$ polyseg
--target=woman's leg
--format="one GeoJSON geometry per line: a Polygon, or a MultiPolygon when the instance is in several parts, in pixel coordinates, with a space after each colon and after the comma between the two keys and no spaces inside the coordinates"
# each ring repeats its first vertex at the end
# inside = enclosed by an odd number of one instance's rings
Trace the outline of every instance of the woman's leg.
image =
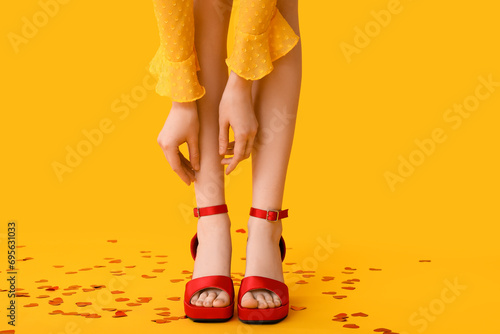
{"type": "MultiPolygon", "coordinates": [[[[302,66],[301,45],[300,41],[288,54],[274,62],[274,70],[268,75],[255,83],[253,88],[254,104],[259,126],[256,142],[252,155],[253,189],[252,206],[261,209],[281,209],[287,168],[292,145],[298,106],[301,82],[302,66]]],[[[279,241],[282,230],[282,221],[272,222],[250,216],[248,223],[248,235],[245,276],[264,276],[284,282],[279,246],[279,241]]],[[[281,306],[281,302],[277,295],[267,290],[253,290],[243,295],[242,306],[249,308],[264,308],[281,306]]],[[[298,0],[278,0],[278,9],[299,36],[298,9],[298,0]]]]}
{"type": "MultiPolygon", "coordinates": [[[[199,144],[200,148],[200,169],[196,174],[195,190],[197,206],[202,207],[225,204],[223,167],[221,163],[221,157],[218,153],[218,107],[228,77],[227,68],[225,62],[227,51],[226,41],[232,2],[227,0],[194,0],[195,31],[195,44],[200,65],[199,80],[206,90],[206,95],[197,102],[200,124],[199,144]]],[[[219,214],[199,218],[197,228],[199,244],[193,272],[193,278],[214,275],[223,275],[230,276],[231,250],[230,227],[230,221],[227,214],[219,214]]],[[[198,306],[215,307],[221,307],[229,305],[229,297],[227,293],[219,289],[210,288],[195,294],[191,299],[191,303],[198,306]]]]}

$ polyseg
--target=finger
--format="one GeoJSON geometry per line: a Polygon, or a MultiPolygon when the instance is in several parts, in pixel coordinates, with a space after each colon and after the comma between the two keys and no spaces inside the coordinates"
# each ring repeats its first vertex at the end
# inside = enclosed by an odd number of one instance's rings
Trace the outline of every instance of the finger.
{"type": "Polygon", "coordinates": [[[255,138],[255,136],[250,136],[252,137],[249,137],[247,142],[246,147],[243,158],[245,159],[249,158],[252,152],[255,138]]]}
{"type": "Polygon", "coordinates": [[[233,141],[229,143],[225,153],[223,154],[226,155],[232,155],[234,154],[234,150],[235,142],[233,141]]]}
{"type": "Polygon", "coordinates": [[[229,124],[228,122],[224,122],[220,124],[219,129],[219,155],[223,155],[226,150],[228,146],[229,138],[229,124]]]}
{"type": "Polygon", "coordinates": [[[200,166],[200,156],[199,149],[198,136],[194,136],[194,137],[187,141],[188,148],[189,154],[189,160],[194,170],[199,170],[200,166]]]}
{"type": "Polygon", "coordinates": [[[189,176],[190,180],[190,181],[194,182],[195,180],[195,172],[192,167],[189,161],[181,154],[180,153],[182,167],[187,175],[189,176]]]}
{"type": "Polygon", "coordinates": [[[182,166],[180,153],[177,147],[173,146],[175,147],[167,147],[167,148],[163,150],[166,158],[173,171],[188,185],[191,183],[190,178],[182,166]]]}
{"type": "Polygon", "coordinates": [[[227,175],[235,169],[238,163],[242,160],[244,156],[246,144],[246,140],[241,140],[241,139],[236,141],[235,146],[234,154],[231,160],[231,161],[226,169],[226,175],[227,175]]]}
{"type": "Polygon", "coordinates": [[[228,157],[230,158],[224,158],[221,160],[221,164],[225,165],[229,165],[233,159],[233,157],[228,157]]]}

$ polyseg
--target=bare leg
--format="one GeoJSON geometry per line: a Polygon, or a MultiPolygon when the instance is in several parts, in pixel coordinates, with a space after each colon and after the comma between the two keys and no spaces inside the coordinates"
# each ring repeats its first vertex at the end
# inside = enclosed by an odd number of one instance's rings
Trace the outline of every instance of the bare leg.
{"type": "MultiPolygon", "coordinates": [[[[194,4],[195,30],[195,43],[201,70],[199,74],[199,80],[206,90],[206,95],[197,102],[200,124],[200,134],[199,138],[200,152],[200,169],[196,174],[195,187],[197,206],[201,207],[225,204],[223,167],[221,163],[221,157],[218,152],[218,112],[219,104],[228,76],[225,60],[227,53],[226,41],[232,2],[228,0],[196,0],[194,4]]],[[[197,229],[199,244],[193,272],[193,278],[214,275],[223,275],[230,276],[231,251],[230,222],[228,214],[219,214],[199,218],[197,229]]],[[[191,299],[191,303],[198,306],[215,307],[223,307],[229,305],[229,297],[227,293],[219,289],[209,288],[195,294],[191,299]]]]}
{"type": "MultiPolygon", "coordinates": [[[[254,83],[253,92],[255,109],[259,125],[256,144],[252,153],[253,183],[253,193],[252,206],[261,209],[281,209],[287,168],[291,150],[294,132],[300,92],[302,67],[301,45],[299,40],[299,44],[286,55],[274,62],[274,70],[268,75],[259,81],[254,83]]],[[[279,246],[282,229],[281,221],[271,223],[259,218],[250,217],[248,223],[249,235],[247,245],[246,268],[246,276],[263,276],[284,282],[279,246]]],[[[269,308],[281,306],[281,302],[277,295],[267,290],[260,290],[247,291],[242,300],[242,306],[249,308],[269,308]]],[[[278,0],[278,9],[299,36],[298,11],[298,0],[278,0]]]]}

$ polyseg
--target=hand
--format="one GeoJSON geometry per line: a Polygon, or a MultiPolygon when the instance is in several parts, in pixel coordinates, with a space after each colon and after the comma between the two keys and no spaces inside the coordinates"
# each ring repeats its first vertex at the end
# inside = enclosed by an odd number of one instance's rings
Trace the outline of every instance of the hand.
{"type": "Polygon", "coordinates": [[[219,105],[219,155],[234,155],[231,157],[222,159],[221,163],[225,165],[227,164],[226,175],[233,171],[239,162],[249,157],[252,151],[253,146],[258,127],[258,123],[254,112],[251,93],[252,81],[240,77],[232,71],[219,105]],[[235,142],[229,143],[229,127],[233,128],[235,142]]]}
{"type": "Polygon", "coordinates": [[[195,181],[195,171],[199,170],[200,166],[200,158],[198,142],[199,126],[199,122],[196,101],[183,103],[173,102],[171,110],[157,139],[158,143],[162,149],[167,160],[175,173],[188,185],[195,181]],[[185,142],[188,144],[189,160],[184,157],[178,147],[185,142]]]}

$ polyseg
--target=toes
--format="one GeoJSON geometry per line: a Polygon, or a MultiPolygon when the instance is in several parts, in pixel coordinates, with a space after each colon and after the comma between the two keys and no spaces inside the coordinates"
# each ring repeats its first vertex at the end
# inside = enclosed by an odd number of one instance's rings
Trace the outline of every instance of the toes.
{"type": "Polygon", "coordinates": [[[264,292],[263,295],[266,301],[267,305],[269,308],[273,308],[275,307],[273,299],[270,293],[266,292],[264,292]]]}
{"type": "Polygon", "coordinates": [[[273,292],[273,299],[275,307],[280,307],[281,305],[281,301],[279,297],[275,294],[273,292]]]}
{"type": "Polygon", "coordinates": [[[195,305],[199,297],[200,293],[198,292],[196,292],[192,297],[190,303],[193,305],[195,305]]]}
{"type": "Polygon", "coordinates": [[[205,291],[204,291],[202,292],[201,292],[196,302],[196,306],[203,306],[204,302],[208,295],[209,294],[205,291]]]}
{"type": "Polygon", "coordinates": [[[254,293],[254,295],[256,298],[258,302],[258,308],[261,309],[268,308],[268,306],[263,293],[261,292],[257,292],[259,293],[254,293]]]}
{"type": "Polygon", "coordinates": [[[241,306],[245,308],[257,308],[259,304],[257,300],[256,300],[254,296],[251,292],[248,292],[244,294],[241,300],[241,306]]]}
{"type": "Polygon", "coordinates": [[[213,302],[213,307],[224,307],[229,305],[230,298],[229,297],[228,293],[224,291],[220,291],[219,295],[217,296],[213,302]]]}
{"type": "Polygon", "coordinates": [[[208,295],[203,304],[203,306],[208,307],[212,307],[214,299],[218,296],[217,295],[214,291],[210,291],[209,293],[208,291],[208,295]]]}

